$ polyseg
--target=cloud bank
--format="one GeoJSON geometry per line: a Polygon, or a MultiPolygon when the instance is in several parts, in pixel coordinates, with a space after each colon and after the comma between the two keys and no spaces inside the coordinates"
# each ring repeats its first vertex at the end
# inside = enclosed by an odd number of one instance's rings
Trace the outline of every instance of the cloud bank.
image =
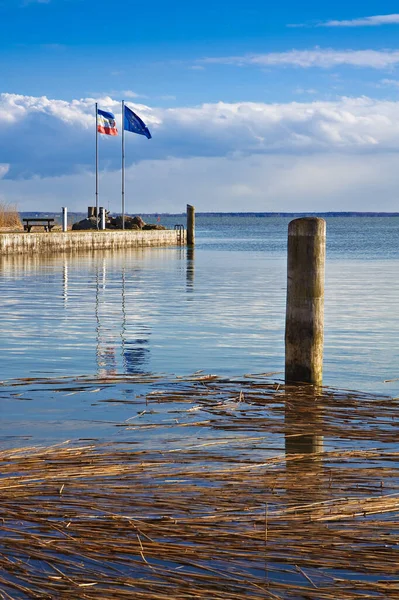
{"type": "MultiPolygon", "coordinates": [[[[129,167],[126,171],[126,212],[136,214],[151,212],[184,212],[187,202],[196,206],[197,211],[320,211],[394,211],[398,210],[397,193],[399,183],[398,154],[394,153],[361,156],[335,152],[328,155],[271,155],[236,157],[197,158],[150,160],[129,167]]],[[[86,212],[87,206],[95,204],[94,187],[94,177],[92,173],[81,173],[67,176],[37,178],[33,180],[17,180],[3,179],[0,183],[0,199],[17,204],[20,210],[61,211],[61,206],[68,206],[69,210],[86,212]]],[[[100,204],[117,212],[121,211],[120,188],[120,171],[102,173],[100,180],[100,204]]]]}
{"type": "MultiPolygon", "coordinates": [[[[127,182],[127,210],[148,211],[182,212],[187,201],[195,203],[199,210],[372,210],[395,210],[397,206],[399,133],[399,103],[362,98],[341,98],[335,102],[294,102],[283,104],[243,103],[220,103],[168,109],[130,103],[145,121],[154,135],[152,141],[133,134],[126,134],[127,182]]],[[[94,182],[95,100],[90,98],[70,101],[3,94],[0,98],[0,199],[18,203],[21,210],[58,210],[65,204],[72,210],[85,210],[93,201],[94,182]]],[[[100,137],[101,198],[105,206],[118,211],[120,190],[120,138],[100,137]]],[[[100,107],[114,111],[120,124],[120,104],[108,96],[99,100],[100,107]]]]}

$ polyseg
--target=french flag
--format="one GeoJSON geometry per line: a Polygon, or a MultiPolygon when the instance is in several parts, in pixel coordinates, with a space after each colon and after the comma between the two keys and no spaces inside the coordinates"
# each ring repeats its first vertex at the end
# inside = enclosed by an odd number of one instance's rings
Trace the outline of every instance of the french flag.
{"type": "Polygon", "coordinates": [[[98,108],[97,115],[97,127],[98,133],[115,136],[119,134],[116,126],[115,116],[110,112],[104,111],[98,108]]]}

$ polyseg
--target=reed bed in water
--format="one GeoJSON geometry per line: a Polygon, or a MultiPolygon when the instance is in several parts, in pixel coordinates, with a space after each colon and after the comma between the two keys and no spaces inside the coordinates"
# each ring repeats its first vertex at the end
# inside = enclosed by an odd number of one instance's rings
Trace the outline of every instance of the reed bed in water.
{"type": "MultiPolygon", "coordinates": [[[[197,375],[189,379],[166,383],[152,378],[146,397],[146,406],[169,406],[176,419],[177,446],[169,444],[165,422],[127,422],[120,425],[133,433],[132,443],[65,445],[0,451],[0,499],[2,523],[0,542],[0,598],[177,599],[265,599],[354,600],[360,598],[399,598],[398,534],[399,482],[397,440],[397,402],[393,399],[325,389],[315,394],[306,388],[288,389],[262,378],[230,381],[197,375]],[[159,433],[150,449],[137,449],[133,438],[149,426],[159,433]],[[195,440],[179,426],[199,427],[195,440]]],[[[29,382],[87,394],[103,387],[112,391],[116,381],[81,378],[77,381],[29,382]]]]}

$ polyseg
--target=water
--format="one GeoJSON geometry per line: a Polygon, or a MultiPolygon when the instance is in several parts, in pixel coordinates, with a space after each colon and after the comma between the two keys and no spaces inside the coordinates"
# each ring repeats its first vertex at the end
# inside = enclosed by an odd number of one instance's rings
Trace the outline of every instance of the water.
{"type": "MultiPolygon", "coordinates": [[[[194,252],[181,247],[92,253],[73,255],[3,257],[0,262],[0,288],[2,307],[0,318],[0,360],[2,381],[10,378],[155,373],[185,375],[201,369],[205,372],[229,376],[273,371],[275,380],[281,378],[284,365],[284,338],[287,218],[237,217],[205,217],[197,217],[196,246],[194,252]]],[[[399,326],[398,315],[399,218],[354,218],[328,218],[327,228],[326,301],[324,383],[329,386],[398,395],[399,381],[385,381],[399,379],[399,326]]],[[[68,419],[54,400],[44,411],[54,410],[59,420],[68,419]]],[[[184,217],[163,217],[161,221],[170,226],[184,221],[184,217]]],[[[16,420],[27,408],[16,409],[13,403],[16,420]]],[[[36,398],[31,413],[35,413],[41,401],[36,398]]]]}
{"type": "MultiPolygon", "coordinates": [[[[0,258],[0,404],[1,410],[0,449],[68,441],[84,446],[106,441],[139,453],[140,472],[127,487],[125,471],[121,476],[129,497],[114,510],[130,517],[135,509],[141,521],[145,512],[157,509],[179,518],[185,498],[201,511],[205,501],[193,489],[210,486],[212,469],[233,467],[232,476],[253,463],[257,474],[260,464],[272,457],[272,467],[261,471],[262,477],[250,475],[249,500],[245,500],[240,478],[232,485],[228,477],[214,484],[215,497],[222,499],[228,488],[236,504],[244,499],[243,523],[248,521],[248,507],[258,505],[260,527],[264,526],[264,503],[273,512],[277,502],[321,505],[328,498],[341,501],[363,495],[378,497],[394,495],[397,488],[395,465],[395,401],[326,393],[323,401],[310,401],[297,412],[293,398],[269,383],[282,378],[284,362],[284,334],[286,275],[286,241],[289,218],[229,217],[197,217],[197,243],[194,251],[181,247],[49,256],[17,256],[0,258]],[[271,373],[270,378],[259,377],[256,389],[250,378],[222,387],[220,383],[180,381],[171,388],[168,379],[201,370],[231,378],[248,373],[271,373]],[[149,500],[144,510],[140,504],[144,481],[148,485],[149,500]],[[178,508],[161,499],[165,491],[178,497],[178,508]],[[153,464],[160,467],[161,479],[154,478],[153,464]],[[193,480],[193,466],[205,479],[193,480]],[[284,462],[284,451],[299,458],[284,462]]],[[[399,218],[329,218],[327,226],[324,384],[330,386],[399,395],[399,328],[398,315],[399,218]]],[[[336,544],[345,551],[345,526],[356,532],[356,523],[339,523],[337,537],[330,538],[334,525],[316,531],[306,556],[320,546],[319,531],[328,532],[324,545],[329,566],[320,571],[295,554],[295,536],[276,546],[275,559],[268,562],[269,581],[304,585],[300,564],[320,587],[326,577],[339,576],[343,588],[368,592],[367,581],[387,581],[386,565],[394,564],[394,512],[379,520],[368,553],[374,572],[361,559],[346,572],[335,552],[336,544]],[[284,548],[284,563],[278,562],[284,548]]],[[[76,514],[67,518],[70,493],[74,512],[77,501],[64,474],[65,460],[56,485],[53,472],[50,493],[56,496],[54,505],[68,531],[67,539],[73,542],[76,514]]],[[[97,476],[86,492],[110,500],[112,491],[108,479],[97,476]]],[[[263,580],[263,572],[238,561],[239,572],[263,580]]],[[[26,560],[34,575],[45,573],[48,563],[37,563],[26,560]]],[[[27,460],[28,484],[43,476],[41,464],[37,476],[27,460]]],[[[113,513],[101,528],[107,538],[112,534],[113,513]]],[[[84,569],[90,574],[93,545],[86,555],[84,569]]],[[[132,563],[137,581],[146,562],[132,563]]],[[[23,491],[10,500],[18,510],[23,500],[23,491]]],[[[223,558],[234,566],[234,559],[222,545],[223,558]]],[[[367,539],[366,518],[362,517],[363,547],[367,539]]],[[[162,218],[171,227],[179,221],[178,217],[162,218]]],[[[230,499],[227,504],[233,526],[236,522],[230,499]]],[[[36,533],[26,547],[41,543],[36,533]]],[[[48,458],[42,462],[53,470],[56,464],[48,458]]],[[[62,557],[56,545],[45,545],[51,550],[62,557]]],[[[215,517],[212,502],[204,507],[215,517]]],[[[187,566],[186,553],[177,570],[187,566]]],[[[25,529],[22,519],[12,526],[25,529]]],[[[35,495],[28,491],[29,508],[35,495]]],[[[6,553],[14,547],[6,540],[6,553]]],[[[165,572],[180,564],[178,559],[165,572]]]]}

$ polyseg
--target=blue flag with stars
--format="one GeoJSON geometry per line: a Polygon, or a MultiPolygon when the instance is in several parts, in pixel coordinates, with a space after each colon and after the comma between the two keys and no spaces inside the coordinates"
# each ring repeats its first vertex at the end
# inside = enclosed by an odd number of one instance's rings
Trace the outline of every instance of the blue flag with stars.
{"type": "Polygon", "coordinates": [[[137,115],[129,108],[125,104],[124,109],[124,129],[131,132],[138,134],[145,135],[150,140],[152,136],[148,128],[138,115],[137,115]]]}

